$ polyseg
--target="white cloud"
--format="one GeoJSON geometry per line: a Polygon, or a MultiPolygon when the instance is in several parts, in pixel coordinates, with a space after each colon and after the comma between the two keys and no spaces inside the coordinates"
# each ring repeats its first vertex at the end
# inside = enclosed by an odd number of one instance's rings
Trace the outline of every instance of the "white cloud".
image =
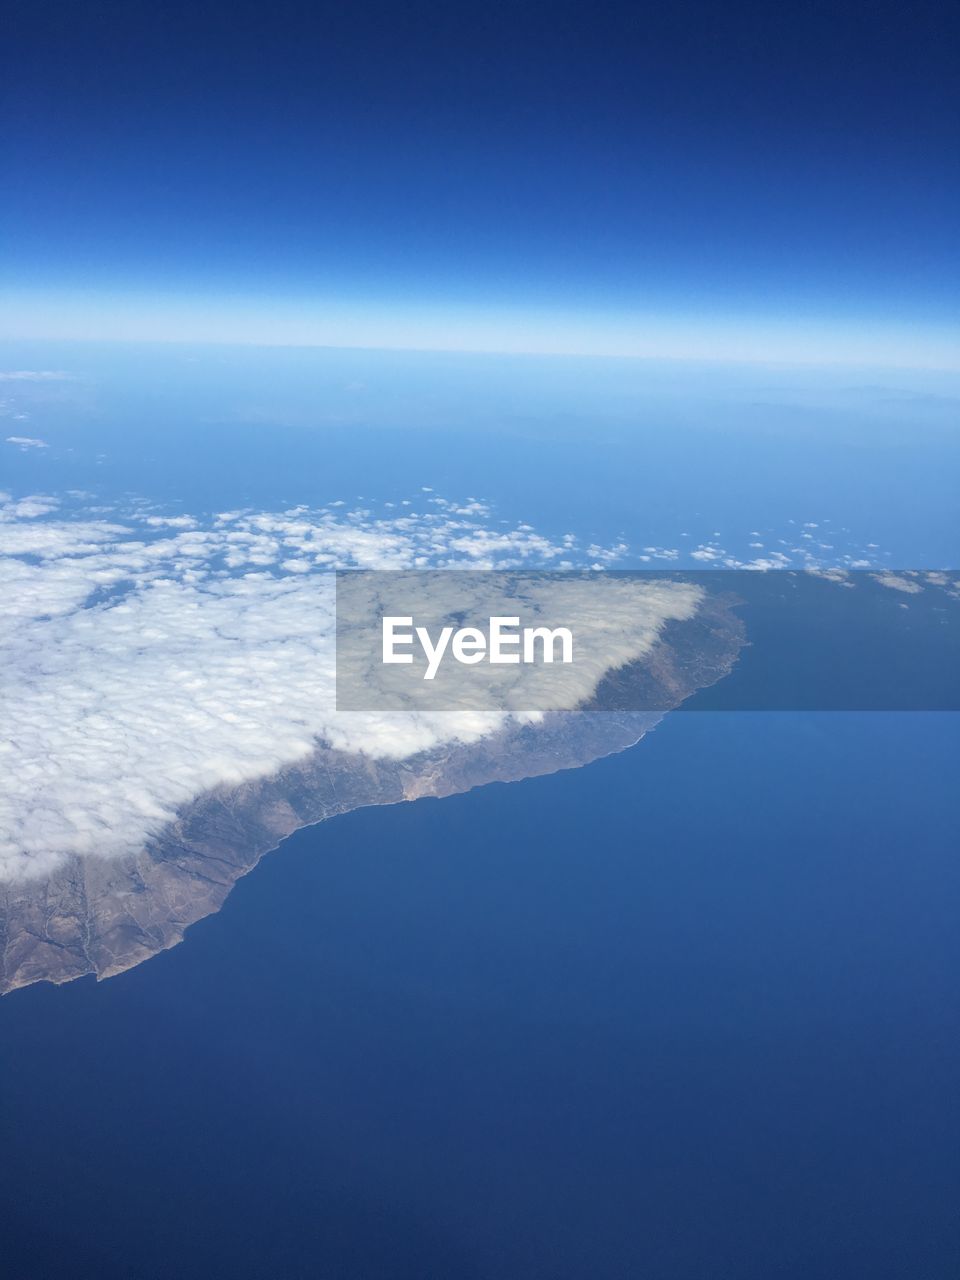
{"type": "MultiPolygon", "coordinates": [[[[384,519],[309,511],[228,513],[204,526],[190,517],[61,518],[54,498],[39,496],[18,500],[0,504],[0,696],[5,711],[0,732],[0,880],[48,875],[69,854],[112,856],[136,849],[200,791],[267,775],[311,752],[319,738],[346,750],[398,758],[451,739],[472,741],[501,724],[503,715],[488,712],[394,715],[334,712],[334,567],[376,568],[549,566],[569,563],[570,541],[554,543],[526,526],[493,530],[452,510],[384,519]]],[[[648,643],[657,614],[646,619],[642,642],[648,643]]],[[[677,598],[663,616],[691,603],[677,598]]]]}
{"type": "Polygon", "coordinates": [[[159,528],[169,528],[192,529],[197,527],[197,521],[191,516],[182,515],[177,517],[147,516],[144,521],[148,526],[159,528]]]}
{"type": "Polygon", "coordinates": [[[47,442],[39,438],[18,436],[8,436],[5,440],[6,443],[18,446],[23,452],[33,449],[45,449],[49,447],[47,442]]]}
{"type": "MultiPolygon", "coordinates": [[[[625,542],[580,544],[571,532],[552,540],[529,525],[496,520],[483,500],[452,501],[433,496],[418,515],[408,499],[380,515],[338,501],[318,510],[299,507],[277,512],[233,510],[202,519],[186,513],[167,515],[142,505],[133,516],[109,507],[76,506],[92,495],[73,493],[63,509],[54,495],[0,496],[0,698],[5,712],[0,727],[0,880],[46,875],[70,853],[110,856],[137,849],[201,791],[266,775],[308,754],[320,738],[346,750],[396,758],[454,739],[473,742],[502,723],[503,710],[424,713],[334,712],[333,569],[610,567],[630,555],[625,542]]],[[[584,696],[608,667],[646,652],[666,618],[689,616],[696,595],[624,596],[614,576],[593,655],[580,671],[586,683],[567,687],[584,696]]],[[[688,554],[691,563],[773,570],[792,566],[794,550],[742,562],[714,543],[702,543],[688,554]]],[[[677,563],[679,550],[652,544],[634,560],[677,563]]]]}
{"type": "Polygon", "coordinates": [[[10,520],[29,519],[50,514],[59,508],[59,501],[54,497],[47,495],[30,495],[15,502],[6,500],[0,508],[0,522],[5,522],[10,520]]]}
{"type": "Polygon", "coordinates": [[[912,577],[891,572],[886,572],[872,575],[876,581],[885,587],[908,594],[920,594],[923,589],[922,584],[912,577]]]}

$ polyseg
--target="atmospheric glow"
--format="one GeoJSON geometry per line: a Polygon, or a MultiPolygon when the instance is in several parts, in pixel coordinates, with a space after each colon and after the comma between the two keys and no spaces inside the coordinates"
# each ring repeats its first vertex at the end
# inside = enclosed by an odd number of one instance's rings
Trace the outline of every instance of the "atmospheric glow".
{"type": "Polygon", "coordinates": [[[152,293],[22,292],[6,294],[0,324],[1,339],[191,342],[253,344],[269,346],[316,346],[554,355],[569,355],[929,368],[960,370],[960,326],[841,321],[828,317],[707,313],[694,314],[480,306],[441,306],[404,302],[368,303],[252,296],[195,296],[152,293]]]}

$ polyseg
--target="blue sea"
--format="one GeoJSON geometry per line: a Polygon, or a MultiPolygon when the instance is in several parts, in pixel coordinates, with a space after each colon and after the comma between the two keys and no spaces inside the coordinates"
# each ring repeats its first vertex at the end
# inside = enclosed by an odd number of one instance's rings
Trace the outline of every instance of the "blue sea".
{"type": "Polygon", "coordinates": [[[0,361],[7,368],[63,370],[71,379],[47,384],[12,384],[3,396],[29,416],[8,429],[45,439],[49,449],[3,453],[0,487],[18,492],[81,490],[108,501],[136,497],[193,514],[250,506],[264,510],[339,500],[379,510],[385,501],[427,501],[422,485],[450,499],[489,498],[498,520],[530,522],[549,537],[573,531],[584,544],[626,539],[635,554],[625,567],[645,567],[634,556],[648,542],[685,551],[713,537],[738,558],[753,558],[754,530],[770,552],[814,521],[837,557],[848,551],[903,568],[955,568],[960,562],[956,495],[960,479],[960,374],[929,371],[335,350],[123,344],[3,342],[0,361]]]}
{"type": "Polygon", "coordinates": [[[331,1280],[583,1280],[725,1280],[948,1279],[960,1273],[960,1001],[955,778],[960,718],[945,714],[714,713],[671,715],[635,749],[575,771],[452,797],[355,812],[295,835],[237,886],[220,914],[192,928],[182,946],[108,982],[22,990],[0,1002],[0,1123],[4,1274],[156,1280],[160,1277],[321,1277],[331,1280]]]}

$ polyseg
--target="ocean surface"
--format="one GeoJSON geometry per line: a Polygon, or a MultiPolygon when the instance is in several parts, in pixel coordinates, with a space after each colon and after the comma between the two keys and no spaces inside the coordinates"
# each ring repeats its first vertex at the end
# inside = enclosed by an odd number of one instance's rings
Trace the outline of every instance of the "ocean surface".
{"type": "Polygon", "coordinates": [[[449,499],[492,499],[497,519],[528,522],[550,537],[573,531],[584,545],[627,539],[632,551],[622,567],[659,567],[634,558],[648,542],[686,552],[713,536],[738,558],[752,559],[755,529],[770,553],[812,521],[833,547],[830,563],[849,551],[898,568],[939,568],[960,565],[956,496],[960,475],[960,375],[925,371],[790,367],[310,349],[183,347],[172,344],[2,343],[0,368],[64,370],[67,382],[8,384],[3,397],[29,416],[9,430],[42,437],[50,448],[4,452],[1,487],[17,493],[83,491],[109,503],[137,496],[193,515],[245,506],[267,511],[341,500],[380,511],[385,501],[430,505],[422,486],[449,499]]]}
{"type": "Polygon", "coordinates": [[[219,915],[191,928],[185,944],[114,980],[23,990],[0,1001],[0,1173],[4,1274],[113,1278],[286,1277],[362,1280],[633,1280],[951,1279],[960,1273],[960,1027],[956,770],[960,717],[943,714],[715,714],[672,715],[634,750],[575,771],[444,799],[357,812],[297,834],[239,884],[219,915]]]}

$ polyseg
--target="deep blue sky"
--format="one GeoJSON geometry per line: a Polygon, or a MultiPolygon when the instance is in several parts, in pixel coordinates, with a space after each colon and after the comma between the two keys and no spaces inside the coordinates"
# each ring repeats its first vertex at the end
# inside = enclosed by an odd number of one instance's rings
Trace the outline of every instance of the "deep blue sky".
{"type": "Polygon", "coordinates": [[[736,315],[952,330],[957,325],[960,120],[956,67],[958,24],[947,4],[640,4],[206,3],[52,3],[12,0],[4,75],[5,283],[19,300],[55,291],[218,298],[241,295],[408,308],[520,307],[580,314],[736,315]]]}

